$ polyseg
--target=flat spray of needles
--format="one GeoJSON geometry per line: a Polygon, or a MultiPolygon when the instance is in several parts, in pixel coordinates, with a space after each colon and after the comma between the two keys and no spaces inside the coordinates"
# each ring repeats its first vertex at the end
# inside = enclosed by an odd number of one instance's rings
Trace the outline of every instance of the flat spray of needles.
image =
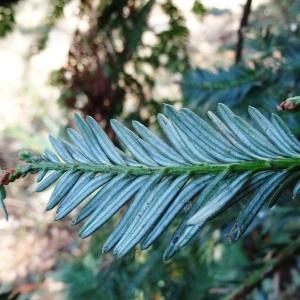
{"type": "Polygon", "coordinates": [[[227,235],[230,241],[237,241],[245,232],[264,205],[273,206],[286,190],[293,190],[293,197],[300,197],[300,143],[280,117],[274,114],[269,119],[253,107],[249,107],[250,122],[237,116],[225,105],[219,104],[217,115],[209,111],[207,121],[185,108],[177,111],[171,106],[165,105],[164,114],[158,114],[158,120],[163,137],[155,134],[137,121],[132,122],[133,130],[129,129],[116,120],[110,122],[122,148],[116,147],[92,117],[84,119],[76,114],[75,119],[78,130],[68,129],[69,141],[49,136],[54,151],[46,149],[41,156],[28,152],[21,152],[20,157],[25,163],[13,169],[3,171],[1,178],[0,195],[2,209],[7,214],[4,203],[5,195],[4,185],[33,172],[37,174],[37,191],[40,192],[56,184],[47,206],[47,210],[57,207],[55,220],[63,219],[77,208],[75,216],[72,221],[73,225],[84,222],[79,234],[84,239],[100,228],[122,208],[126,208],[118,223],[102,247],[103,252],[113,251],[114,255],[121,257],[139,244],[142,249],[150,247],[176,218],[179,223],[164,253],[164,260],[170,259],[177,250],[189,243],[196,234],[210,221],[230,207],[238,203],[242,204],[240,210],[235,210],[236,218],[227,235]]]}

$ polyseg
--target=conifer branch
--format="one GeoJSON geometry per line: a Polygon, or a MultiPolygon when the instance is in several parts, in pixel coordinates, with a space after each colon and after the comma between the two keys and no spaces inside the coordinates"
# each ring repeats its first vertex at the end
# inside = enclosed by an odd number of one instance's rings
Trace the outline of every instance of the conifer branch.
{"type": "Polygon", "coordinates": [[[237,241],[247,229],[263,206],[269,202],[270,206],[275,204],[285,190],[293,188],[293,197],[300,197],[300,143],[287,126],[278,116],[274,115],[269,119],[253,107],[248,108],[252,123],[248,122],[237,116],[226,105],[220,104],[217,115],[209,111],[209,123],[187,109],[176,110],[170,106],[165,106],[165,114],[158,114],[158,120],[164,137],[158,136],[137,121],[133,122],[134,132],[115,120],[110,122],[123,149],[115,146],[91,116],[84,120],[77,114],[74,119],[79,131],[68,129],[69,140],[64,140],[50,136],[50,141],[55,152],[46,149],[42,155],[36,155],[29,152],[21,152],[20,157],[25,163],[11,172],[4,171],[1,182],[0,203],[6,213],[4,202],[5,194],[4,185],[32,173],[36,173],[38,182],[37,191],[41,192],[56,182],[56,185],[47,206],[47,210],[57,207],[55,220],[60,220],[79,207],[77,214],[72,221],[72,225],[86,221],[79,232],[81,237],[87,237],[100,228],[124,206],[129,207],[103,246],[103,252],[112,251],[118,257],[125,255],[138,244],[144,249],[150,247],[179,214],[183,215],[182,221],[175,232],[164,254],[164,259],[168,260],[182,247],[186,245],[208,222],[238,202],[245,202],[244,208],[237,217],[228,236],[231,241],[237,241]]]}

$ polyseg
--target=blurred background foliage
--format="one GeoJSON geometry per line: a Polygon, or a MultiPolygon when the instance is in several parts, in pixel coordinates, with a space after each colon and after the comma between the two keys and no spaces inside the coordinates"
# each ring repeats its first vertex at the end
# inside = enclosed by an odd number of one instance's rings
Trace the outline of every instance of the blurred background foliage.
{"type": "MultiPolygon", "coordinates": [[[[201,114],[215,109],[218,102],[223,102],[239,113],[245,114],[249,104],[274,113],[284,99],[300,94],[300,3],[296,0],[280,0],[260,1],[254,6],[254,1],[243,1],[244,6],[235,16],[237,26],[229,37],[220,35],[219,48],[212,54],[218,58],[209,63],[201,63],[193,58],[198,50],[192,47],[190,18],[199,23],[212,16],[214,22],[231,14],[230,8],[217,8],[198,0],[193,1],[188,14],[177,4],[181,1],[95,0],[82,0],[75,3],[76,21],[64,64],[49,75],[49,83],[59,89],[57,100],[66,122],[59,124],[62,133],[71,113],[78,110],[96,118],[111,135],[108,119],[115,118],[126,120],[137,119],[153,126],[155,114],[160,111],[162,102],[173,103],[178,106],[187,106],[201,114]],[[165,93],[157,94],[157,86],[164,86],[166,78],[180,88],[173,91],[167,85],[165,93]]],[[[220,217],[218,230],[206,229],[196,237],[193,244],[181,250],[171,262],[163,264],[161,258],[162,249],[169,237],[163,236],[156,246],[145,252],[137,250],[119,261],[109,254],[101,255],[98,250],[105,239],[110,226],[82,246],[78,240],[70,243],[71,230],[52,234],[52,229],[46,230],[50,243],[58,243],[59,235],[65,242],[55,250],[67,253],[53,260],[48,267],[37,272],[29,268],[23,277],[17,280],[0,282],[0,299],[151,299],[155,300],[166,299],[299,299],[300,281],[299,199],[292,200],[288,193],[272,210],[261,213],[243,240],[230,246],[225,238],[228,228],[221,227],[225,218],[231,219],[230,213],[220,217]],[[39,289],[53,290],[56,283],[59,292],[40,295],[39,289]]],[[[70,0],[49,1],[44,18],[40,20],[39,29],[26,56],[27,60],[46,50],[52,33],[65,14],[66,7],[74,2],[70,0]]],[[[0,36],[5,39],[16,30],[16,13],[27,0],[13,1],[1,1],[0,12],[0,36]]],[[[279,112],[300,137],[299,112],[279,112]]],[[[26,184],[19,188],[32,197],[26,184]]],[[[35,128],[42,126],[41,120],[35,119],[35,128]]],[[[6,165],[5,157],[0,157],[6,165]]],[[[39,264],[47,263],[42,259],[39,264]]]]}
{"type": "MultiPolygon", "coordinates": [[[[78,13],[81,19],[85,20],[86,24],[76,29],[65,66],[51,74],[51,83],[61,87],[60,103],[70,109],[80,109],[83,113],[94,116],[98,121],[104,121],[106,130],[109,129],[107,119],[124,114],[124,103],[130,96],[133,108],[126,117],[147,120],[147,116],[155,114],[159,108],[152,92],[155,82],[156,73],[158,68],[163,68],[174,75],[184,73],[189,66],[187,50],[188,30],[185,25],[183,17],[177,7],[170,1],[166,1],[159,4],[152,0],[148,1],[103,1],[81,1],[78,13]],[[154,5],[169,19],[166,28],[157,32],[151,28],[148,19],[153,10],[154,5]]],[[[69,1],[54,1],[53,10],[45,25],[46,30],[41,36],[37,43],[37,49],[41,50],[46,47],[47,37],[51,28],[55,23],[55,18],[59,18],[64,5],[69,1]]],[[[196,6],[197,14],[204,14],[204,9],[200,12],[199,2],[196,6]]]]}
{"type": "MultiPolygon", "coordinates": [[[[244,54],[241,60],[234,64],[227,66],[221,66],[212,70],[199,67],[195,68],[186,74],[182,81],[183,101],[184,105],[200,112],[215,108],[218,102],[223,102],[241,113],[245,113],[248,105],[252,105],[268,112],[275,111],[280,102],[288,97],[299,95],[300,55],[299,30],[299,1],[272,1],[272,4],[268,3],[260,6],[257,10],[253,11],[248,26],[243,29],[244,41],[244,54]]],[[[300,113],[291,114],[282,112],[282,116],[299,133],[300,127],[297,128],[300,113]]],[[[235,45],[229,43],[223,45],[223,49],[234,49],[235,45]]]]}

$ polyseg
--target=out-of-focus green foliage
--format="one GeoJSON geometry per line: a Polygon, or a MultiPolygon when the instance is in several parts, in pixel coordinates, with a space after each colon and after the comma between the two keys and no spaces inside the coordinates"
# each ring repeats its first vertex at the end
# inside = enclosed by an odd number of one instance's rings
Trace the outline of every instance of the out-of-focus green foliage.
{"type": "MultiPolygon", "coordinates": [[[[188,32],[184,18],[174,3],[170,0],[160,2],[152,0],[144,1],[126,0],[122,1],[111,0],[107,1],[101,1],[96,6],[93,1],[82,1],[80,7],[79,18],[86,21],[88,28],[83,31],[79,28],[76,30],[70,50],[68,60],[64,67],[52,74],[52,83],[61,87],[60,102],[70,108],[80,109],[85,113],[93,116],[99,121],[105,121],[113,116],[123,114],[125,100],[134,99],[136,109],[132,109],[130,117],[140,119],[142,114],[144,119],[158,110],[158,104],[153,95],[157,72],[163,68],[173,76],[185,72],[189,66],[187,50],[188,32]],[[168,22],[164,28],[148,23],[153,10],[161,9],[161,15],[167,17],[168,22]]],[[[45,27],[47,29],[39,42],[39,49],[45,47],[48,33],[50,29],[55,23],[57,15],[55,7],[61,8],[67,1],[58,0],[59,6],[54,6],[53,11],[49,17],[45,27]]],[[[197,0],[198,14],[203,14],[205,10],[199,11],[201,3],[197,0]]]]}
{"type": "Polygon", "coordinates": [[[202,15],[205,13],[206,13],[206,9],[205,8],[201,1],[197,0],[195,0],[193,6],[192,11],[196,14],[201,16],[202,15]]]}
{"type": "Polygon", "coordinates": [[[15,23],[15,12],[14,3],[18,1],[14,0],[15,1],[9,1],[5,0],[7,1],[1,1],[0,4],[0,37],[3,37],[13,30],[15,23]]]}
{"type": "Polygon", "coordinates": [[[195,109],[213,109],[218,102],[223,101],[228,105],[242,111],[250,104],[270,111],[275,110],[282,100],[288,97],[297,96],[300,92],[300,84],[299,80],[300,70],[299,66],[300,62],[299,48],[292,45],[286,45],[286,47],[277,47],[273,53],[264,57],[256,58],[250,61],[224,69],[219,68],[215,71],[203,69],[197,69],[189,72],[184,78],[182,82],[182,86],[184,99],[184,104],[195,109]]]}
{"type": "Polygon", "coordinates": [[[184,78],[182,82],[182,87],[185,104],[195,110],[200,109],[206,110],[213,107],[223,99],[225,99],[226,104],[233,107],[243,105],[248,98],[251,104],[250,98],[254,96],[250,94],[264,88],[265,81],[271,78],[272,73],[261,66],[257,65],[250,67],[243,65],[233,66],[227,69],[222,69],[220,68],[213,71],[199,68],[188,73],[184,78]]]}
{"type": "Polygon", "coordinates": [[[196,299],[204,299],[211,300],[220,298],[220,295],[224,296],[224,286],[233,286],[230,280],[236,280],[241,284],[246,277],[242,269],[249,264],[239,244],[225,248],[218,240],[217,232],[205,243],[209,246],[205,249],[200,247],[201,241],[189,248],[182,251],[174,260],[167,264],[162,264],[160,256],[161,247],[156,247],[145,254],[137,250],[131,256],[118,260],[109,255],[99,256],[99,244],[104,242],[105,234],[93,239],[89,253],[81,257],[67,266],[59,275],[67,285],[67,299],[84,299],[88,300],[97,299],[107,299],[111,300],[122,299],[155,299],[159,300],[166,299],[178,300],[183,299],[191,300],[196,299]]]}
{"type": "MultiPolygon", "coordinates": [[[[274,1],[261,7],[254,11],[245,35],[244,56],[240,64],[214,70],[200,68],[187,72],[182,81],[183,101],[184,105],[200,111],[215,108],[218,102],[223,102],[237,110],[245,112],[247,106],[251,105],[273,112],[283,99],[299,95],[300,91],[300,56],[299,52],[300,34],[299,6],[296,1],[289,1],[274,1]]],[[[283,112],[282,115],[299,134],[297,120],[300,116],[300,113],[288,114],[283,112]]]]}

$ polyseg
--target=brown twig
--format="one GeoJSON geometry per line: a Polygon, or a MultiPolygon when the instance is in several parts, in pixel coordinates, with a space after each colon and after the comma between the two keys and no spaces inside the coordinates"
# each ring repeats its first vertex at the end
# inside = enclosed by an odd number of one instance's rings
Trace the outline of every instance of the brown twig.
{"type": "Polygon", "coordinates": [[[2,170],[2,172],[0,174],[0,185],[8,185],[10,182],[10,175],[16,172],[15,168],[8,168],[10,169],[2,170]]]}
{"type": "Polygon", "coordinates": [[[261,284],[264,279],[273,275],[277,270],[297,253],[300,252],[300,238],[296,239],[298,240],[293,241],[281,251],[279,255],[273,259],[272,259],[264,266],[253,274],[236,290],[223,300],[238,300],[245,299],[248,294],[257,287],[261,284]]]}
{"type": "Polygon", "coordinates": [[[244,7],[243,12],[242,19],[241,17],[239,28],[237,33],[238,37],[238,41],[236,47],[235,60],[235,64],[237,64],[241,61],[243,48],[244,38],[244,32],[245,28],[248,24],[249,14],[250,16],[252,0],[247,0],[247,1],[244,7]]]}
{"type": "Polygon", "coordinates": [[[300,109],[300,97],[298,96],[293,97],[289,98],[279,104],[278,109],[280,111],[299,111],[300,109]]]}

